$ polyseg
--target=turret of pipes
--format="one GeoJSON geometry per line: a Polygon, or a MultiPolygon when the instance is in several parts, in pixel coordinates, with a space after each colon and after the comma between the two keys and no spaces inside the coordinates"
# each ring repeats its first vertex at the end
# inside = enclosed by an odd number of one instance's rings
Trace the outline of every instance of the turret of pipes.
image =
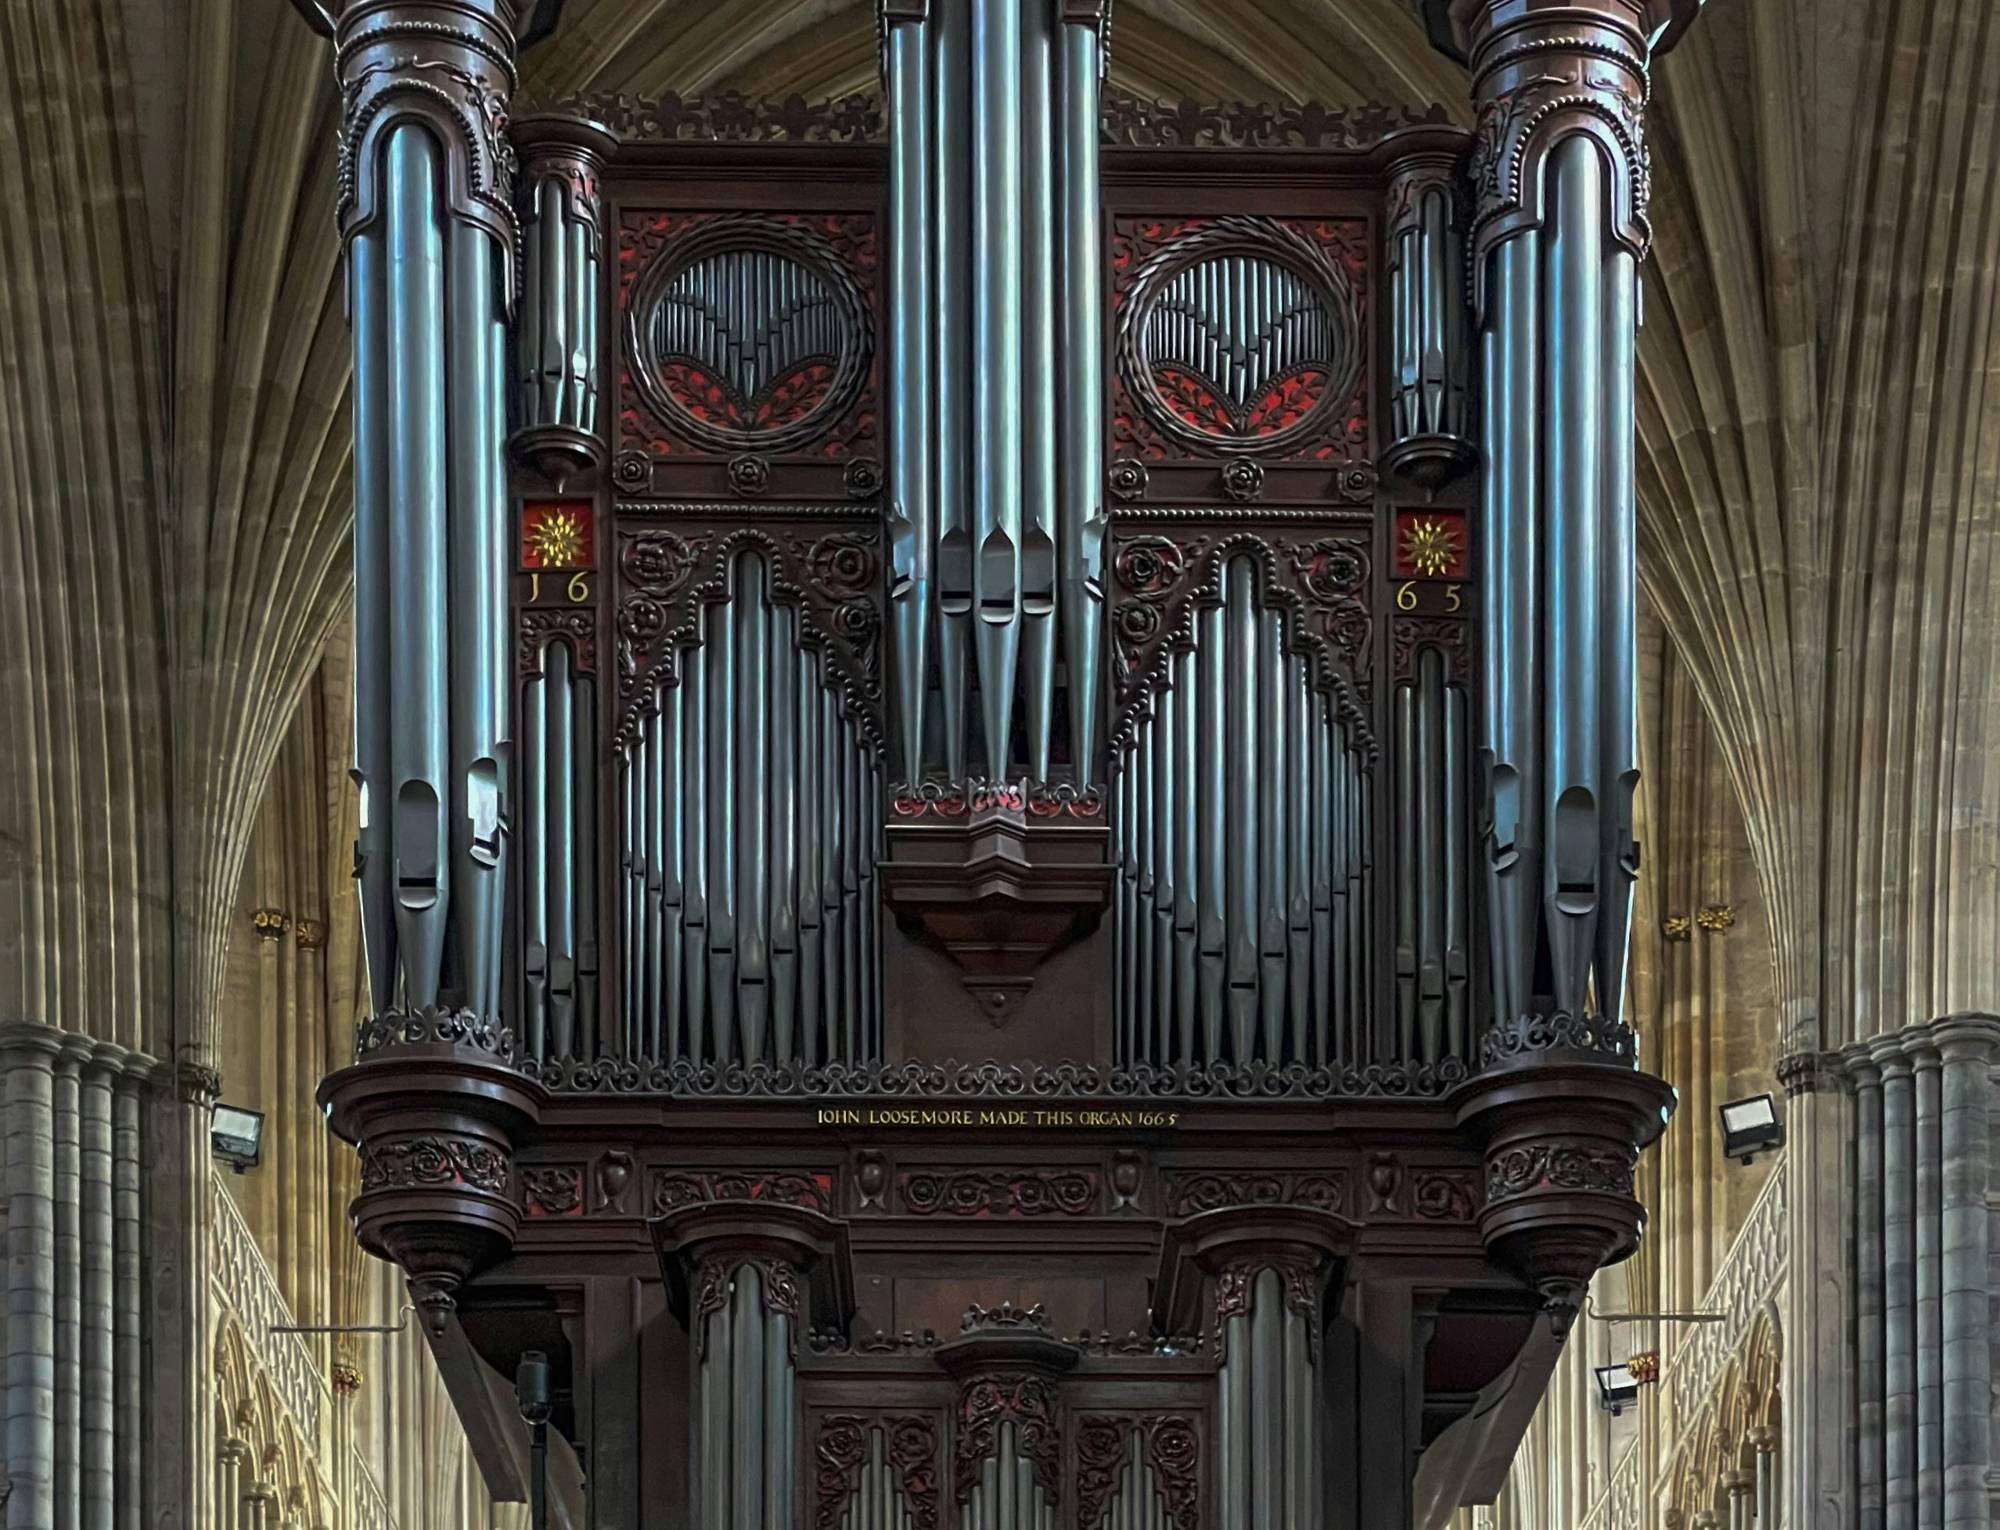
{"type": "Polygon", "coordinates": [[[352,0],[333,8],[307,7],[318,24],[337,29],[337,62],[346,103],[337,214],[348,251],[347,292],[355,346],[356,779],[362,796],[356,860],[373,1013],[454,1009],[488,1021],[498,1013],[508,773],[505,495],[506,333],[515,287],[511,154],[500,135],[514,79],[515,32],[531,8],[517,0],[461,0],[449,7],[398,0],[352,0]]]}
{"type": "Polygon", "coordinates": [[[1481,612],[1486,670],[1479,730],[1495,1012],[1503,1018],[1550,1009],[1619,1017],[1636,855],[1631,804],[1636,785],[1634,387],[1639,265],[1648,244],[1642,128],[1652,22],[1640,12],[1667,8],[1603,0],[1558,12],[1493,4],[1450,7],[1471,62],[1481,124],[1471,166],[1478,201],[1472,225],[1474,297],[1479,325],[1485,441],[1481,612]]]}
{"type": "Polygon", "coordinates": [[[1096,777],[1101,679],[1101,292],[1097,150],[1098,93],[1107,5],[1060,0],[884,0],[885,61],[891,126],[892,418],[890,485],[891,607],[902,777],[914,785],[935,765],[954,783],[968,779],[968,716],[989,779],[1050,778],[1059,648],[1065,664],[1073,779],[1081,785],[1096,777]],[[936,721],[931,721],[929,674],[935,657],[936,721]]]}
{"type": "MultiPolygon", "coordinates": [[[[597,767],[596,680],[570,642],[557,639],[533,652],[520,694],[517,833],[522,925],[523,1039],[533,1058],[591,1058],[598,1053],[597,767]]],[[[614,145],[608,134],[584,122],[552,117],[524,119],[513,130],[522,165],[519,205],[523,223],[522,290],[513,360],[517,428],[510,444],[515,454],[556,486],[599,462],[598,316],[604,295],[602,164],[614,145]]]]}

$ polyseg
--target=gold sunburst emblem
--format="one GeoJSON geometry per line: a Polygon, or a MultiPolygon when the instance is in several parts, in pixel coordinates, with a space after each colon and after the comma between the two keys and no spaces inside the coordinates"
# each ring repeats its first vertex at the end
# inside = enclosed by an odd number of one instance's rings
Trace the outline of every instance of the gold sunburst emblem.
{"type": "Polygon", "coordinates": [[[579,561],[583,548],[583,531],[579,518],[568,510],[556,510],[544,514],[533,527],[530,534],[532,547],[539,562],[549,567],[563,567],[579,561]]]}
{"type": "Polygon", "coordinates": [[[1458,562],[1459,550],[1457,530],[1451,523],[1442,519],[1418,517],[1405,523],[1402,552],[1406,565],[1424,576],[1436,577],[1448,573],[1458,562]]]}

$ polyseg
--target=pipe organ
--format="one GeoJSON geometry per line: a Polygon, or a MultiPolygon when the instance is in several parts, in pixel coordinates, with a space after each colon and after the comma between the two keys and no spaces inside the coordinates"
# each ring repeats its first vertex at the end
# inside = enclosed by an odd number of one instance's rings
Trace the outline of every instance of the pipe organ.
{"type": "Polygon", "coordinates": [[[1430,0],[1433,34],[1473,65],[1475,130],[1436,110],[1163,106],[1111,91],[1106,0],[883,0],[881,95],[829,103],[606,97],[514,104],[518,47],[554,21],[554,0],[298,0],[334,39],[345,104],[340,212],[355,336],[358,884],[371,983],[355,1061],[322,1088],[335,1130],[363,1147],[358,1235],[401,1264],[490,1483],[527,1492],[518,1422],[486,1379],[539,1350],[556,1374],[553,1427],[581,1450],[592,1524],[735,1530],[1170,1530],[1305,1523],[1373,1530],[1492,1495],[1592,1272],[1637,1246],[1633,1164],[1671,1105],[1618,1016],[1632,870],[1632,351],[1644,233],[1644,70],[1686,22],[1692,0],[1580,0],[1560,28],[1501,0],[1430,0]]]}

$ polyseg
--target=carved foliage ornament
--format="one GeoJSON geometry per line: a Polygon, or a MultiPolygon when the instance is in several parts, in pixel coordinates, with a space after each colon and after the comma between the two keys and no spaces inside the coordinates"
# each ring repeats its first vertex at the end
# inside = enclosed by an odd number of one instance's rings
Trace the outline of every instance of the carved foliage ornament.
{"type": "Polygon", "coordinates": [[[1128,1415],[1086,1415],[1076,1426],[1078,1530],[1097,1530],[1112,1510],[1129,1455],[1129,1442],[1135,1429],[1141,1434],[1141,1458],[1151,1470],[1139,1479],[1140,1492],[1156,1491],[1165,1504],[1167,1526],[1174,1530],[1197,1530],[1201,1495],[1199,1434],[1192,1419],[1178,1414],[1148,1414],[1135,1419],[1128,1415]]]}
{"type": "Polygon", "coordinates": [[[1167,1214],[1176,1219],[1226,1207],[1242,1205],[1301,1205],[1338,1213],[1344,1210],[1347,1177],[1344,1170],[1282,1174],[1227,1170],[1205,1171],[1169,1171],[1162,1177],[1167,1214]]]}
{"type": "Polygon", "coordinates": [[[1490,1027],[1481,1041],[1482,1067],[1490,1068],[1547,1051],[1577,1051],[1601,1053],[1606,1061],[1632,1066],[1637,1062],[1637,1035],[1630,1027],[1597,1014],[1579,1014],[1560,1010],[1542,1014],[1523,1014],[1490,1027]]]}
{"type": "Polygon", "coordinates": [[[1113,541],[1110,558],[1114,594],[1111,618],[1115,715],[1112,736],[1114,752],[1129,745],[1156,692],[1168,683],[1175,655],[1195,649],[1198,616],[1223,604],[1228,564],[1247,556],[1256,568],[1258,605],[1279,611],[1288,647],[1306,656],[1311,680],[1328,698],[1352,748],[1371,758],[1376,747],[1368,715],[1371,621],[1365,601],[1370,565],[1366,543],[1357,538],[1311,536],[1309,532],[1244,532],[1223,536],[1119,535],[1113,541]]]}
{"type": "Polygon", "coordinates": [[[482,227],[498,243],[510,316],[515,292],[519,235],[513,200],[515,156],[507,131],[510,97],[516,82],[512,39],[500,17],[503,7],[456,9],[463,23],[449,24],[411,18],[395,11],[361,11],[352,27],[342,26],[336,52],[336,68],[343,99],[337,164],[336,217],[344,240],[373,226],[384,213],[386,148],[397,127],[414,124],[441,148],[441,195],[448,216],[482,227]]]}
{"type": "Polygon", "coordinates": [[[885,1458],[900,1488],[912,1530],[935,1530],[939,1522],[940,1494],[937,1422],[926,1415],[882,1415],[836,1414],[821,1418],[815,1449],[816,1489],[815,1530],[832,1530],[843,1523],[843,1515],[858,1486],[871,1454],[871,1435],[879,1429],[885,1436],[885,1458]]]}
{"type": "Polygon", "coordinates": [[[560,1217],[580,1215],[583,1209],[583,1172],[580,1167],[564,1166],[524,1167],[520,1170],[525,1211],[531,1216],[560,1217]]]}
{"type": "Polygon", "coordinates": [[[1036,1064],[911,1060],[896,1063],[698,1062],[686,1059],[650,1064],[620,1060],[522,1059],[519,1071],[553,1091],[591,1094],[654,1094],[687,1098],[783,1099],[1018,1100],[1292,1100],[1334,1098],[1435,1098],[1455,1090],[1469,1075],[1464,1061],[1449,1056],[1434,1063],[1373,1063],[1363,1066],[1214,1062],[1110,1067],[1073,1063],[1036,1064]]]}
{"type": "Polygon", "coordinates": [[[701,1260],[694,1273],[690,1327],[696,1332],[699,1355],[706,1356],[711,1316],[727,1308],[736,1282],[747,1271],[754,1270],[760,1278],[762,1308],[766,1313],[788,1318],[787,1331],[793,1359],[797,1357],[802,1306],[798,1272],[784,1261],[770,1258],[743,1259],[725,1255],[701,1260]]]}
{"type": "Polygon", "coordinates": [[[1235,148],[1349,150],[1368,147],[1388,134],[1406,126],[1448,124],[1450,115],[1441,104],[1421,110],[1370,103],[1330,108],[1319,104],[1205,103],[1184,99],[1175,102],[1107,95],[1102,117],[1102,142],[1107,145],[1158,148],[1235,148]]]}
{"type": "Polygon", "coordinates": [[[880,531],[874,528],[818,533],[740,527],[725,534],[684,536],[660,529],[624,534],[619,554],[622,589],[616,618],[620,692],[626,703],[617,735],[622,744],[633,738],[659,687],[679,684],[679,653],[702,641],[705,610],[734,598],[738,558],[749,553],[763,558],[770,600],[797,610],[800,645],[822,656],[824,681],[837,692],[864,735],[879,748],[883,747],[882,692],[878,635],[880,628],[880,531]]]}
{"type": "MultiPolygon", "coordinates": [[[[1491,247],[1521,230],[1539,225],[1545,216],[1548,161],[1557,144],[1578,133],[1586,134],[1601,147],[1610,167],[1609,234],[1641,261],[1649,249],[1650,162],[1643,128],[1650,83],[1643,42],[1633,33],[1606,24],[1566,30],[1522,27],[1493,56],[1481,58],[1477,91],[1481,104],[1468,169],[1476,202],[1470,249],[1474,272],[1481,271],[1491,247]]],[[[1483,283],[1475,283],[1475,292],[1483,298],[1483,283]]]]}
{"type": "Polygon", "coordinates": [[[997,1453],[1001,1423],[1013,1422],[1021,1455],[1031,1463],[1038,1484],[1050,1505],[1059,1504],[1061,1491],[1060,1435],[1055,1384],[1046,1376],[1022,1372],[1004,1372],[976,1376],[963,1388],[959,1402],[954,1459],[954,1493],[956,1503],[968,1503],[983,1463],[997,1453]]]}

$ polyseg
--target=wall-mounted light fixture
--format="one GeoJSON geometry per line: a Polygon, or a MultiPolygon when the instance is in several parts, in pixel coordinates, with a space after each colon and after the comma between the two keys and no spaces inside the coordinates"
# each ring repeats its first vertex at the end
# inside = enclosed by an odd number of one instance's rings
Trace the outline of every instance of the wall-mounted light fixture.
{"type": "Polygon", "coordinates": [[[213,1108],[211,1122],[211,1149],[214,1156],[239,1174],[257,1166],[260,1159],[265,1116],[262,1112],[218,1103],[213,1108]]]}
{"type": "Polygon", "coordinates": [[[1749,1164],[1758,1153],[1780,1147],[1785,1141],[1784,1127],[1778,1116],[1774,1097],[1767,1093],[1723,1104],[1719,1112],[1723,1132],[1725,1156],[1749,1164]]]}
{"type": "Polygon", "coordinates": [[[1640,1383],[1625,1363],[1592,1368],[1599,1390],[1601,1408],[1615,1417],[1637,1402],[1640,1383]]]}

